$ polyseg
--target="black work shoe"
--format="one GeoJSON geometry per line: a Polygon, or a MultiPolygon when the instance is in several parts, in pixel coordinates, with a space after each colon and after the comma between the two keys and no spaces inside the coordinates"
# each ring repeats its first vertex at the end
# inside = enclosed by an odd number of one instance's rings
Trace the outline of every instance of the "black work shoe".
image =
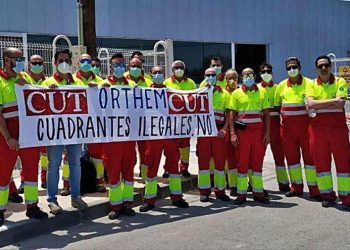
{"type": "Polygon", "coordinates": [[[238,188],[234,187],[230,189],[230,196],[236,197],[238,194],[237,193],[237,189],[238,188]]]}
{"type": "Polygon", "coordinates": [[[110,220],[114,220],[118,218],[120,214],[120,211],[110,211],[108,215],[108,217],[110,220]]]}
{"type": "Polygon", "coordinates": [[[346,211],[350,211],[350,205],[344,205],[343,203],[342,208],[342,209],[346,211]]]}
{"type": "Polygon", "coordinates": [[[145,203],[141,205],[139,211],[142,212],[146,212],[154,209],[155,207],[155,205],[147,204],[149,203],[145,203]]]}
{"type": "Polygon", "coordinates": [[[335,205],[335,201],[329,200],[324,200],[325,201],[322,201],[321,205],[323,205],[321,206],[325,208],[332,207],[335,205]]]}
{"type": "Polygon", "coordinates": [[[270,200],[268,198],[264,197],[254,197],[253,200],[257,202],[265,204],[269,204],[270,202],[270,200]]]}
{"type": "Polygon", "coordinates": [[[98,184],[96,187],[96,192],[101,193],[105,193],[107,191],[104,185],[102,184],[98,184]]]}
{"type": "Polygon", "coordinates": [[[242,205],[245,201],[246,203],[246,198],[244,197],[238,197],[234,200],[234,204],[238,205],[242,205]]]}
{"type": "Polygon", "coordinates": [[[4,223],[4,219],[5,221],[4,216],[4,212],[0,212],[0,225],[1,227],[4,223]]]}
{"type": "Polygon", "coordinates": [[[24,192],[24,184],[25,183],[21,182],[20,186],[17,190],[17,191],[19,194],[23,194],[24,192]]]}
{"type": "Polygon", "coordinates": [[[183,170],[180,172],[183,177],[191,177],[191,175],[188,170],[183,170]]]}
{"type": "Polygon", "coordinates": [[[14,193],[9,194],[8,199],[10,201],[14,203],[21,203],[23,202],[23,198],[17,193],[16,192],[14,193]]]}
{"type": "Polygon", "coordinates": [[[135,216],[136,214],[136,212],[130,207],[123,207],[122,212],[124,215],[129,216],[135,216]]]}
{"type": "Polygon", "coordinates": [[[208,202],[209,200],[209,196],[203,195],[200,196],[200,201],[203,202],[208,202]]]}
{"type": "Polygon", "coordinates": [[[48,218],[48,214],[47,213],[42,211],[39,207],[30,207],[32,208],[27,208],[26,215],[27,217],[41,220],[43,219],[47,219],[48,218]]]}
{"type": "Polygon", "coordinates": [[[169,172],[167,171],[165,171],[162,176],[164,178],[169,178],[169,172]]]}
{"type": "Polygon", "coordinates": [[[48,183],[44,182],[42,183],[41,184],[41,188],[43,189],[47,189],[47,184],[48,183]]]}
{"type": "Polygon", "coordinates": [[[264,197],[269,197],[269,194],[267,190],[263,189],[264,197]]]}
{"type": "Polygon", "coordinates": [[[279,189],[280,192],[285,193],[290,192],[290,187],[288,186],[280,186],[279,189]]]}
{"type": "Polygon", "coordinates": [[[181,199],[181,200],[173,202],[171,203],[175,206],[181,208],[189,208],[189,205],[185,200],[181,199]]]}
{"type": "Polygon", "coordinates": [[[303,195],[303,193],[299,193],[292,191],[288,191],[290,192],[285,193],[286,197],[302,197],[303,195]]]}
{"type": "Polygon", "coordinates": [[[63,196],[67,196],[71,194],[71,192],[69,188],[64,188],[60,191],[60,195],[63,196]]]}
{"type": "Polygon", "coordinates": [[[222,201],[229,201],[232,199],[228,198],[230,197],[225,194],[221,194],[221,195],[216,196],[216,198],[222,201]]]}

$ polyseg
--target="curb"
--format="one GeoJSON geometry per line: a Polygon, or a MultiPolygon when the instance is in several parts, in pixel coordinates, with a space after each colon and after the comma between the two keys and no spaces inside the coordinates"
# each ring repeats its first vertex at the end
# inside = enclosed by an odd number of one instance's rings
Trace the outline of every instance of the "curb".
{"type": "MultiPolygon", "coordinates": [[[[73,208],[66,209],[58,216],[52,216],[45,220],[39,221],[41,220],[28,219],[15,223],[11,225],[7,225],[0,227],[0,247],[3,247],[14,244],[23,240],[54,231],[87,222],[100,217],[106,216],[108,205],[108,201],[98,201],[94,202],[90,202],[87,210],[83,213],[73,208]]],[[[197,187],[197,177],[194,176],[190,178],[182,179],[182,189],[184,193],[193,190],[197,187]]],[[[170,196],[169,185],[165,185],[158,188],[157,200],[159,200],[170,196]]],[[[141,205],[142,200],[142,196],[144,189],[138,189],[134,195],[134,201],[133,206],[135,207],[141,205]]]]}

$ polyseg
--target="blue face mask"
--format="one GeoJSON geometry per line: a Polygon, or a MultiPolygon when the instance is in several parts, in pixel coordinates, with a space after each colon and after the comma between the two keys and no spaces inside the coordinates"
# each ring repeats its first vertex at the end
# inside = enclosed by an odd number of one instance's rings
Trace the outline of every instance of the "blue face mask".
{"type": "Polygon", "coordinates": [[[216,75],[217,75],[221,74],[222,70],[222,67],[220,66],[216,66],[214,67],[215,71],[216,75]]]}
{"type": "Polygon", "coordinates": [[[247,78],[243,78],[243,84],[248,87],[250,87],[255,84],[255,80],[254,77],[245,77],[247,78]]]}
{"type": "Polygon", "coordinates": [[[141,68],[135,67],[131,67],[130,70],[130,75],[136,78],[140,76],[141,74],[141,68]]]}
{"type": "Polygon", "coordinates": [[[43,69],[43,65],[31,65],[31,71],[36,74],[38,74],[42,73],[43,69]]]}
{"type": "Polygon", "coordinates": [[[122,78],[125,72],[125,68],[123,67],[116,66],[118,67],[113,67],[113,75],[117,78],[122,78]]]}
{"type": "Polygon", "coordinates": [[[12,69],[17,73],[18,73],[24,70],[24,62],[20,62],[16,61],[16,66],[13,68],[12,69]]]}
{"type": "Polygon", "coordinates": [[[216,84],[216,77],[214,76],[206,76],[205,79],[206,82],[212,86],[215,86],[216,84]]]}
{"type": "Polygon", "coordinates": [[[91,69],[91,64],[89,62],[85,61],[86,62],[80,63],[80,69],[84,72],[89,72],[91,69]]]}
{"type": "Polygon", "coordinates": [[[91,67],[91,70],[95,75],[99,75],[100,74],[100,70],[102,69],[98,68],[100,67],[95,66],[91,67]]]}
{"type": "Polygon", "coordinates": [[[164,75],[162,74],[156,73],[158,74],[152,75],[153,79],[153,82],[159,85],[161,85],[163,83],[164,79],[164,75]]]}

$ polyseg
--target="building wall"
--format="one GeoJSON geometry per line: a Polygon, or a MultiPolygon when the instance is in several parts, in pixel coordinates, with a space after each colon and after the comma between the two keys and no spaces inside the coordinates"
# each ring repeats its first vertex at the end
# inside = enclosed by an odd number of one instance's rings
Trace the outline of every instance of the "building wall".
{"type": "MultiPolygon", "coordinates": [[[[285,76],[284,67],[285,58],[292,55],[299,56],[302,61],[304,73],[312,78],[315,73],[313,62],[315,57],[320,54],[334,53],[339,57],[344,57],[350,49],[350,35],[349,31],[350,17],[350,3],[334,0],[214,0],[96,0],[96,29],[98,37],[150,39],[155,40],[171,38],[177,41],[186,41],[232,43],[268,44],[268,58],[275,68],[276,77],[279,81],[285,76]]],[[[65,34],[73,36],[77,35],[76,14],[76,0],[2,0],[0,11],[0,32],[23,32],[33,34],[65,34]]]]}

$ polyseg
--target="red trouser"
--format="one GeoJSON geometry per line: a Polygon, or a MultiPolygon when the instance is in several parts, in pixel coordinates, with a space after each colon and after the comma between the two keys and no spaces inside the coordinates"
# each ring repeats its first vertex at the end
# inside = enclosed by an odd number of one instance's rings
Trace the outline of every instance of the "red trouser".
{"type": "Polygon", "coordinates": [[[140,159],[140,165],[145,164],[145,156],[147,145],[147,141],[137,141],[137,145],[139,153],[140,159]]]}
{"type": "MultiPolygon", "coordinates": [[[[180,155],[178,147],[178,143],[176,139],[169,139],[167,140],[151,140],[147,141],[147,144],[145,152],[145,162],[147,166],[147,178],[152,179],[156,177],[158,172],[159,166],[161,159],[163,150],[164,150],[164,154],[166,158],[165,164],[166,168],[170,175],[179,175],[178,163],[180,158],[180,155]]],[[[182,199],[182,195],[174,194],[169,195],[174,203],[175,202],[182,199]]],[[[155,197],[150,199],[145,198],[146,203],[154,205],[155,201],[155,197]]]]}
{"type": "MultiPolygon", "coordinates": [[[[330,114],[319,114],[314,118],[312,119],[310,133],[310,137],[312,152],[314,156],[317,174],[322,176],[322,173],[331,173],[331,168],[332,154],[336,165],[337,175],[343,175],[350,176],[350,156],[349,133],[344,113],[332,113],[330,114]]],[[[336,196],[333,190],[322,191],[320,186],[320,192],[323,199],[328,200],[336,200],[336,196]]],[[[339,193],[339,197],[343,204],[350,205],[350,193],[343,195],[339,193]]]]}
{"type": "MultiPolygon", "coordinates": [[[[283,144],[281,136],[281,130],[280,117],[278,116],[271,116],[270,119],[270,136],[271,142],[270,140],[270,145],[274,160],[276,168],[285,168],[285,154],[283,146],[283,144]]],[[[287,183],[282,183],[278,182],[280,188],[287,186],[289,187],[289,182],[287,183]]]]}
{"type": "MultiPolygon", "coordinates": [[[[310,117],[307,115],[296,115],[294,116],[282,116],[281,135],[282,140],[288,167],[293,166],[300,164],[301,155],[300,150],[301,148],[303,160],[305,165],[314,165],[314,160],[310,150],[309,132],[310,117]]],[[[291,180],[291,191],[299,193],[303,193],[303,182],[301,179],[301,183],[296,183],[291,180]]],[[[310,196],[314,196],[319,194],[317,186],[309,186],[310,196]]]]}
{"type": "MultiPolygon", "coordinates": [[[[182,139],[178,139],[178,148],[180,149],[189,148],[190,146],[190,138],[180,138],[182,139]]],[[[180,171],[183,171],[188,170],[189,164],[188,159],[181,159],[181,161],[179,167],[180,171]]]]}
{"type": "MultiPolygon", "coordinates": [[[[242,176],[246,176],[248,172],[248,169],[252,169],[253,173],[262,174],[262,169],[263,161],[265,154],[265,147],[263,143],[263,138],[264,134],[263,127],[263,123],[255,123],[253,124],[247,124],[246,129],[242,130],[237,129],[236,131],[238,138],[239,143],[237,149],[237,163],[238,175],[242,176]]],[[[264,195],[262,189],[258,192],[253,191],[253,195],[257,197],[263,197],[264,195]]],[[[247,194],[242,194],[239,196],[244,196],[247,194]]]]}
{"type": "MultiPolygon", "coordinates": [[[[103,143],[103,162],[108,174],[109,180],[109,185],[114,185],[118,184],[122,179],[122,181],[133,182],[134,180],[134,168],[136,161],[135,142],[131,141],[124,142],[119,142],[103,143]]],[[[110,208],[113,210],[119,210],[122,208],[123,204],[116,205],[110,208]]],[[[129,205],[133,202],[125,201],[124,200],[124,205],[129,205]]]]}
{"type": "Polygon", "coordinates": [[[103,151],[103,147],[104,143],[95,143],[93,144],[88,144],[87,146],[90,157],[97,159],[102,159],[103,151]]]}
{"type": "MultiPolygon", "coordinates": [[[[221,138],[216,136],[217,137],[204,137],[198,138],[197,143],[197,147],[196,152],[198,160],[199,171],[204,171],[208,170],[209,172],[209,167],[210,159],[213,158],[215,165],[215,170],[222,172],[224,171],[226,157],[225,152],[226,152],[225,147],[225,138],[221,138]]],[[[211,192],[209,188],[199,188],[200,194],[202,195],[209,196],[211,192]]],[[[214,192],[218,195],[224,194],[224,189],[219,191],[216,187],[214,192]]]]}
{"type": "MultiPolygon", "coordinates": [[[[0,187],[5,187],[10,184],[12,172],[18,157],[20,158],[22,165],[22,169],[24,181],[34,185],[37,184],[38,170],[39,156],[39,152],[40,148],[38,147],[19,149],[19,151],[15,151],[10,149],[6,141],[2,135],[0,135],[0,160],[1,164],[0,171],[0,187]]],[[[19,123],[18,118],[11,118],[6,120],[7,127],[12,138],[18,139],[19,135],[19,123]]],[[[29,205],[27,202],[27,207],[36,206],[38,202],[30,203],[29,205]]]]}

